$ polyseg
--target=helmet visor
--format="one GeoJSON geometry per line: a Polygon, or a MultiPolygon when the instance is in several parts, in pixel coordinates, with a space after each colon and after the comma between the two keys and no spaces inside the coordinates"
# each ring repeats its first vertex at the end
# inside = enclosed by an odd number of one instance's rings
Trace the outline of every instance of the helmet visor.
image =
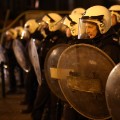
{"type": "Polygon", "coordinates": [[[92,39],[96,37],[100,32],[99,31],[99,26],[103,19],[103,16],[101,15],[99,16],[90,16],[92,17],[87,16],[83,16],[83,17],[79,19],[79,26],[78,35],[78,39],[92,39]]]}

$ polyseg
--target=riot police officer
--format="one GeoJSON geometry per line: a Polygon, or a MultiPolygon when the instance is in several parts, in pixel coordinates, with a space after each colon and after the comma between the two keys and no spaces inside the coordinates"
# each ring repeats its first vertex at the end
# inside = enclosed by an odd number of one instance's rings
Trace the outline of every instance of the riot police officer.
{"type": "MultiPolygon", "coordinates": [[[[99,48],[102,50],[111,57],[114,62],[117,63],[120,61],[120,54],[119,56],[120,49],[116,41],[113,40],[114,35],[115,33],[112,28],[111,25],[111,16],[109,10],[103,6],[101,6],[97,5],[99,6],[94,6],[87,9],[85,13],[80,19],[79,31],[78,38],[81,38],[77,40],[78,39],[74,40],[77,42],[73,42],[73,44],[77,44],[84,43],[90,44],[99,48]]],[[[65,120],[69,118],[70,116],[70,112],[68,116],[68,108],[66,104],[65,109],[65,111],[63,113],[63,120],[65,120]]],[[[70,33],[72,33],[69,26],[69,30],[65,32],[70,36],[70,33]]],[[[86,119],[88,118],[84,118],[82,119],[86,119]]],[[[75,119],[79,119],[79,116],[78,118],[75,119]]]]}
{"type": "Polygon", "coordinates": [[[4,35],[5,38],[3,42],[3,46],[5,49],[8,63],[9,75],[9,89],[7,93],[7,94],[11,94],[16,93],[17,87],[17,85],[15,84],[17,84],[14,72],[15,68],[17,64],[17,62],[13,51],[12,46],[13,40],[17,38],[17,31],[13,28],[11,28],[5,32],[5,37],[4,35]]]}
{"type": "Polygon", "coordinates": [[[21,88],[24,88],[24,82],[23,71],[17,59],[16,54],[17,53],[19,57],[20,53],[21,52],[16,51],[16,47],[17,48],[21,47],[17,44],[18,45],[14,44],[16,40],[17,41],[20,41],[21,43],[20,39],[23,29],[23,27],[21,26],[16,26],[15,28],[11,28],[6,31],[4,37],[5,37],[2,43],[3,47],[5,48],[7,59],[8,64],[8,68],[6,70],[10,71],[9,72],[8,76],[10,81],[9,84],[10,84],[10,88],[8,89],[10,89],[7,93],[11,94],[14,93],[24,93],[21,90],[21,88]]]}
{"type": "MultiPolygon", "coordinates": [[[[79,18],[81,18],[85,11],[85,9],[81,8],[76,8],[78,9],[74,9],[71,13],[72,14],[70,14],[66,17],[65,17],[63,21],[63,25],[67,26],[66,27],[65,31],[67,39],[67,44],[74,45],[72,44],[77,44],[83,42],[82,40],[78,40],[78,33],[79,29],[78,28],[79,22],[79,18]]],[[[61,118],[61,120],[82,120],[80,119],[84,120],[87,120],[87,118],[86,118],[81,115],[75,110],[74,109],[68,102],[64,102],[63,108],[63,112],[61,118]]],[[[85,39],[84,42],[86,41],[85,39]]]]}
{"type": "MultiPolygon", "coordinates": [[[[120,5],[112,5],[109,9],[111,13],[112,20],[112,24],[114,31],[115,29],[116,37],[118,37],[118,43],[120,44],[120,5]]],[[[115,39],[113,40],[117,40],[117,38],[115,39]]]]}
{"type": "Polygon", "coordinates": [[[20,102],[26,105],[27,105],[25,110],[24,108],[22,111],[22,113],[31,113],[33,108],[34,101],[36,97],[36,94],[38,83],[34,68],[33,69],[32,63],[30,59],[29,52],[29,48],[30,40],[32,39],[36,39],[36,40],[39,46],[39,44],[41,39],[43,39],[43,37],[38,30],[38,28],[39,24],[36,21],[36,19],[30,19],[25,23],[23,33],[22,31],[21,39],[24,46],[25,47],[28,59],[28,62],[30,62],[30,71],[26,72],[25,73],[25,96],[23,101],[20,102]]]}
{"type": "Polygon", "coordinates": [[[41,86],[38,86],[37,96],[35,102],[33,110],[32,115],[33,120],[50,119],[56,119],[56,106],[58,99],[55,95],[53,95],[48,86],[46,82],[44,67],[44,62],[47,54],[50,49],[51,48],[56,45],[61,43],[65,43],[65,34],[64,34],[59,30],[59,26],[61,28],[58,23],[62,18],[59,14],[55,13],[49,13],[45,15],[44,15],[42,19],[42,21],[40,21],[40,25],[39,28],[41,32],[44,36],[44,38],[41,42],[40,46],[39,47],[39,53],[38,51],[39,56],[41,69],[42,75],[42,82],[41,86]]]}
{"type": "MultiPolygon", "coordinates": [[[[16,85],[20,88],[24,88],[24,73],[17,59],[16,55],[15,54],[16,59],[18,64],[17,63],[15,70],[16,70],[16,74],[18,74],[14,76],[18,76],[15,78],[19,80],[19,83],[16,85]]],[[[17,46],[18,45],[14,46],[14,44],[15,40],[17,40],[21,42],[23,42],[21,40],[21,36],[23,31],[23,27],[21,26],[17,26],[13,29],[17,32],[17,38],[13,41],[13,46],[12,44],[14,55],[16,51],[18,55],[19,53],[13,48],[18,47],[19,47],[19,45],[17,46]]]]}
{"type": "Polygon", "coordinates": [[[105,52],[113,59],[115,63],[118,63],[119,61],[119,55],[117,51],[119,51],[118,45],[116,43],[113,38],[115,33],[111,25],[110,13],[107,9],[102,6],[94,6],[90,8],[89,8],[83,16],[80,21],[81,25],[80,30],[80,35],[86,34],[87,38],[87,39],[91,40],[91,44],[96,46],[101,49],[105,52]],[[103,9],[103,12],[99,11],[101,10],[94,12],[95,8],[98,9],[100,8],[103,9]]]}

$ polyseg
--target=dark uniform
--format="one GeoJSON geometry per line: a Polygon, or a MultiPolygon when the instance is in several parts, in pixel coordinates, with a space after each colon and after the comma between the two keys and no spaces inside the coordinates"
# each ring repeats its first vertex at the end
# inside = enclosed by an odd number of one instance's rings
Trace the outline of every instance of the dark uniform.
{"type": "MultiPolygon", "coordinates": [[[[72,45],[73,44],[82,44],[80,43],[90,44],[97,47],[102,50],[112,58],[112,59],[116,64],[119,63],[120,59],[120,48],[116,40],[115,42],[114,39],[113,39],[115,35],[115,33],[113,29],[111,28],[106,34],[102,35],[99,36],[94,38],[95,39],[77,39],[77,35],[76,37],[70,37],[68,41],[68,43],[72,45]]],[[[88,118],[83,117],[78,113],[67,103],[65,103],[64,106],[63,114],[62,118],[63,116],[62,120],[88,120],[88,118]]]]}
{"type": "Polygon", "coordinates": [[[120,46],[120,23],[118,23],[112,27],[114,29],[115,33],[114,40],[116,40],[117,41],[118,39],[118,43],[120,46]]]}
{"type": "MultiPolygon", "coordinates": [[[[65,43],[66,42],[66,38],[65,33],[64,35],[61,31],[49,32],[49,34],[47,30],[47,32],[48,36],[44,39],[43,40],[40,45],[39,49],[39,53],[38,53],[39,55],[40,63],[42,75],[42,85],[38,87],[37,96],[35,102],[33,111],[32,116],[33,120],[42,120],[40,119],[49,120],[47,119],[52,120],[58,120],[57,118],[61,115],[57,115],[57,113],[56,108],[60,100],[54,95],[51,92],[46,82],[46,80],[44,74],[45,70],[44,72],[44,62],[47,54],[50,49],[54,46],[61,43],[65,43]]],[[[60,120],[60,117],[59,118],[60,120]]]]}
{"type": "Polygon", "coordinates": [[[17,89],[16,83],[17,85],[16,80],[16,78],[14,72],[15,68],[17,64],[17,62],[13,51],[12,44],[13,40],[8,40],[10,41],[4,41],[3,46],[5,49],[8,63],[9,77],[9,91],[6,93],[10,94],[8,93],[12,94],[10,93],[15,93],[17,89]]]}
{"type": "MultiPolygon", "coordinates": [[[[27,108],[23,110],[22,109],[22,113],[28,113],[32,112],[34,103],[36,96],[38,84],[37,79],[33,66],[31,64],[31,68],[29,72],[27,73],[25,73],[25,96],[23,101],[22,102],[22,103],[26,103],[27,104],[27,108]]],[[[32,33],[30,37],[34,39],[38,39],[36,40],[38,44],[39,45],[41,39],[43,39],[43,36],[40,34],[41,33],[36,30],[33,34],[32,33]]],[[[24,41],[26,40],[23,40],[23,45],[25,46],[26,50],[27,54],[28,52],[28,45],[30,41],[28,40],[24,41]]]]}
{"type": "MultiPolygon", "coordinates": [[[[72,107],[71,106],[68,102],[63,102],[63,110],[61,118],[61,120],[88,120],[88,119],[81,115],[72,107]]],[[[66,40],[67,44],[71,45],[78,44],[82,43],[91,44],[91,41],[86,39],[82,40],[78,39],[78,36],[73,36],[66,38],[66,40]]]]}
{"type": "Polygon", "coordinates": [[[93,45],[103,50],[105,53],[109,55],[116,64],[119,63],[120,59],[120,53],[119,55],[120,50],[119,46],[115,40],[114,42],[114,36],[115,34],[112,28],[105,34],[100,36],[101,37],[95,38],[92,40],[92,45],[93,45]]]}

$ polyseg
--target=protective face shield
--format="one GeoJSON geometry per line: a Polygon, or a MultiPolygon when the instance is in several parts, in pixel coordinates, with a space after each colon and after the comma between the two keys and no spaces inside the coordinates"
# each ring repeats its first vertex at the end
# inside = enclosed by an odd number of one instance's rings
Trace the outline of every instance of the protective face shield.
{"type": "Polygon", "coordinates": [[[59,22],[62,18],[59,14],[55,13],[49,13],[43,17],[42,20],[43,21],[48,24],[49,30],[50,31],[55,31],[59,29],[60,28],[59,24],[60,26],[59,22]]]}
{"type": "Polygon", "coordinates": [[[21,34],[21,38],[20,36],[21,40],[26,40],[30,39],[30,35],[29,31],[25,30],[23,30],[21,34]]]}
{"type": "Polygon", "coordinates": [[[114,5],[109,8],[109,9],[111,13],[111,15],[115,15],[117,18],[117,22],[119,22],[120,24],[120,5],[114,5]]]}
{"type": "Polygon", "coordinates": [[[82,17],[79,22],[79,33],[78,37],[84,39],[82,38],[86,37],[84,38],[89,37],[87,36],[91,37],[88,35],[93,34],[91,33],[87,34],[88,28],[89,30],[93,29],[93,26],[88,26],[88,24],[93,24],[94,26],[96,25],[97,34],[100,33],[98,34],[103,34],[105,33],[110,29],[111,25],[111,15],[108,9],[103,6],[96,5],[96,6],[91,7],[86,10],[86,12],[82,17]]]}
{"type": "Polygon", "coordinates": [[[10,29],[5,32],[6,40],[10,40],[13,39],[13,40],[17,38],[17,31],[14,29],[12,28],[10,29]]]}
{"type": "Polygon", "coordinates": [[[61,24],[62,22],[64,26],[61,27],[64,28],[65,31],[65,29],[68,30],[66,31],[66,35],[69,36],[70,38],[71,35],[74,36],[78,35],[78,29],[79,17],[80,19],[85,11],[85,9],[83,8],[75,8],[71,13],[70,15],[65,17],[62,21],[61,24]],[[67,34],[68,33],[70,34],[69,35],[67,34]],[[67,32],[67,31],[70,31],[68,32],[67,32]],[[65,27],[66,25],[66,28],[65,27]]]}
{"type": "Polygon", "coordinates": [[[70,14],[70,15],[65,17],[63,21],[64,26],[65,25],[70,29],[72,36],[77,36],[78,34],[78,29],[79,17],[80,19],[82,15],[80,14],[70,14]]]}

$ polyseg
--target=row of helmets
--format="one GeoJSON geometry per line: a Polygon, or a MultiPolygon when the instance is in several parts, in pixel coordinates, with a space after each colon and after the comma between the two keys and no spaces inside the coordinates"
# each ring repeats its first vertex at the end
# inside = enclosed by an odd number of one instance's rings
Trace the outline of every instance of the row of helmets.
{"type": "Polygon", "coordinates": [[[96,5],[91,7],[86,10],[83,8],[76,8],[68,15],[62,18],[62,16],[57,13],[49,13],[43,16],[40,20],[32,19],[28,20],[24,25],[24,27],[20,26],[14,28],[14,29],[12,28],[6,31],[6,35],[11,36],[13,40],[14,39],[21,35],[21,38],[30,38],[30,34],[33,34],[38,29],[45,38],[47,36],[44,30],[44,28],[48,27],[50,31],[55,31],[59,29],[64,30],[65,26],[66,27],[70,28],[71,32],[71,34],[74,36],[78,36],[76,35],[84,33],[84,27],[81,25],[87,21],[88,21],[96,23],[98,26],[100,33],[103,34],[107,32],[111,26],[111,19],[110,19],[112,14],[116,15],[118,23],[119,21],[120,23],[120,13],[119,15],[120,9],[120,5],[114,5],[109,8],[109,10],[105,7],[104,6],[96,5]],[[110,13],[111,11],[111,15],[110,13]],[[96,10],[97,9],[99,10],[96,10]],[[79,19],[80,18],[82,19],[79,19]]]}
{"type": "Polygon", "coordinates": [[[26,22],[24,26],[24,30],[25,30],[23,34],[25,35],[22,35],[27,37],[27,33],[33,34],[36,30],[36,29],[40,30],[40,31],[43,35],[45,37],[47,36],[44,31],[44,28],[48,27],[49,31],[55,31],[59,29],[64,30],[65,26],[68,26],[70,29],[71,25],[73,27],[75,27],[73,32],[72,28],[71,31],[73,36],[77,35],[76,31],[75,31],[78,27],[77,25],[79,24],[75,24],[75,26],[70,23],[74,21],[76,23],[80,22],[79,21],[78,17],[79,18],[81,18],[82,15],[85,11],[85,9],[81,8],[77,8],[75,9],[70,13],[71,14],[62,18],[62,16],[57,13],[49,13],[43,16],[40,21],[33,19],[31,19],[26,22]]]}

